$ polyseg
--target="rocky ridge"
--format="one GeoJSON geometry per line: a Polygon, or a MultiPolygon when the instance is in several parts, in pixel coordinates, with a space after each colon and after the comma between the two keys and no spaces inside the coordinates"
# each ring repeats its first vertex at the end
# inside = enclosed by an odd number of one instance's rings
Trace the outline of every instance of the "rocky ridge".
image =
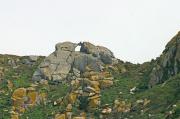
{"type": "Polygon", "coordinates": [[[165,49],[162,54],[159,58],[157,58],[155,67],[153,69],[151,75],[150,73],[150,78],[149,87],[151,87],[157,84],[162,83],[169,78],[176,75],[180,72],[180,32],[178,32],[178,34],[172,38],[172,40],[167,44],[165,49]]]}
{"type": "Polygon", "coordinates": [[[161,56],[154,60],[141,64],[134,64],[116,59],[110,50],[101,46],[96,46],[88,42],[73,43],[69,42],[59,43],[55,46],[55,51],[47,57],[35,56],[25,56],[23,57],[7,55],[0,55],[0,108],[0,118],[4,119],[8,118],[15,119],[42,119],[94,119],[98,118],[103,119],[119,119],[123,118],[136,119],[142,118],[163,119],[178,119],[180,114],[179,112],[180,106],[180,97],[179,92],[180,92],[179,55],[179,37],[180,31],[167,45],[161,56]],[[81,47],[79,51],[76,50],[77,47],[81,47]]]}
{"type": "MultiPolygon", "coordinates": [[[[44,61],[40,64],[38,68],[33,75],[32,79],[34,82],[33,86],[39,84],[44,84],[48,85],[48,81],[54,84],[52,85],[56,85],[59,83],[66,83],[69,87],[67,94],[63,97],[59,97],[59,99],[53,101],[53,106],[62,106],[67,108],[61,113],[55,115],[55,119],[64,119],[89,118],[94,116],[87,116],[86,113],[89,113],[94,110],[100,109],[101,99],[101,89],[110,88],[113,84],[113,77],[107,69],[118,63],[118,59],[115,58],[112,52],[108,49],[104,47],[100,46],[96,46],[88,42],[79,43],[77,44],[69,42],[60,43],[56,44],[55,48],[55,52],[54,52],[44,59],[44,61]],[[79,109],[79,116],[73,116],[73,108],[79,109]],[[81,46],[80,51],[75,51],[77,46],[81,46]]],[[[41,102],[45,103],[46,98],[45,98],[47,94],[42,94],[37,92],[35,87],[30,87],[26,88],[19,88],[15,90],[12,96],[13,102],[14,102],[13,107],[13,111],[12,118],[17,119],[20,114],[24,113],[26,109],[32,107],[41,102]]],[[[108,114],[112,112],[112,108],[106,106],[106,108],[102,110],[102,114],[108,114]]],[[[29,57],[32,59],[38,59],[33,57],[29,57]]]]}
{"type": "MultiPolygon", "coordinates": [[[[65,105],[66,109],[64,113],[56,114],[55,119],[65,119],[86,118],[85,113],[88,111],[92,111],[97,109],[100,105],[100,100],[101,94],[100,96],[101,89],[109,87],[113,85],[113,78],[110,72],[106,71],[106,67],[107,67],[119,62],[114,57],[113,53],[105,47],[97,46],[87,42],[79,43],[77,44],[69,42],[65,42],[63,43],[58,43],[56,46],[56,51],[49,56],[40,64],[39,69],[35,72],[33,76],[33,80],[37,81],[46,80],[50,80],[57,83],[67,83],[70,87],[69,91],[66,96],[62,97],[54,102],[54,105],[58,105],[60,106],[65,105]],[[73,117],[73,106],[77,106],[75,107],[82,111],[81,112],[79,117],[73,117]],[[77,46],[81,46],[80,51],[75,51],[77,46]]],[[[103,112],[106,113],[108,112],[103,112]]]]}

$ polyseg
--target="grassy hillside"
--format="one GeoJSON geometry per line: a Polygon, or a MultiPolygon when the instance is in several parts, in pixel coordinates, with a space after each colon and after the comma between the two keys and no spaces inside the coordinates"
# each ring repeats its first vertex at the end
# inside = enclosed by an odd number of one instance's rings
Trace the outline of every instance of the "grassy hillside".
{"type": "MultiPolygon", "coordinates": [[[[51,80],[33,81],[32,78],[33,74],[45,57],[41,56],[23,56],[23,57],[11,55],[0,55],[0,119],[66,119],[61,117],[63,114],[67,114],[68,110],[69,98],[77,98],[76,102],[72,103],[71,111],[73,116],[85,115],[89,119],[110,119],[180,119],[180,66],[179,53],[180,49],[179,45],[180,31],[168,44],[162,55],[155,60],[141,64],[134,64],[127,62],[120,61],[120,59],[116,65],[107,65],[104,72],[98,74],[110,76],[111,80],[107,79],[109,81],[113,80],[113,85],[108,86],[108,88],[101,88],[98,94],[100,98],[100,104],[98,104],[98,108],[92,109],[87,107],[90,102],[84,92],[80,96],[76,97],[74,92],[80,91],[84,91],[83,89],[84,85],[90,85],[95,89],[100,87],[95,85],[101,81],[107,81],[105,76],[103,80],[99,79],[100,81],[95,80],[90,78],[86,80],[89,84],[84,84],[84,79],[77,83],[78,90],[72,84],[71,86],[72,80],[63,81],[60,83],[51,80]],[[111,113],[103,113],[104,109],[109,109],[111,113]]],[[[92,75],[97,78],[97,71],[92,75]]],[[[89,76],[93,72],[86,72],[89,76]]]]}

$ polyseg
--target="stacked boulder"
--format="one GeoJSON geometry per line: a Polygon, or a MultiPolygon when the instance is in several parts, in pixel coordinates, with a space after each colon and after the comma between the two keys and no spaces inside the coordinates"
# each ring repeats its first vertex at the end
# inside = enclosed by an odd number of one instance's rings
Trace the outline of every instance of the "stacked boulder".
{"type": "Polygon", "coordinates": [[[71,87],[69,91],[65,97],[58,97],[61,99],[54,102],[54,105],[64,105],[66,108],[63,113],[57,114],[54,119],[85,119],[86,112],[90,112],[96,109],[100,106],[101,102],[100,103],[101,91],[102,89],[107,88],[113,85],[113,78],[111,74],[107,69],[107,67],[110,67],[116,63],[118,63],[118,61],[110,50],[104,47],[100,46],[96,46],[88,42],[79,43],[77,44],[69,42],[62,43],[58,43],[55,48],[57,50],[51,54],[41,63],[39,67],[35,72],[32,79],[37,82],[45,80],[56,83],[67,83],[71,87]],[[72,109],[75,105],[81,113],[78,114],[81,116],[73,116],[72,117],[73,113],[72,109]],[[80,51],[75,51],[77,45],[81,47],[80,51]]]}
{"type": "Polygon", "coordinates": [[[62,43],[58,43],[55,48],[56,50],[46,58],[45,58],[44,62],[41,63],[38,69],[39,70],[36,70],[33,76],[33,80],[37,81],[44,80],[50,80],[58,82],[61,82],[67,79],[69,75],[72,75],[73,73],[73,78],[77,78],[74,76],[79,76],[80,74],[85,72],[87,66],[91,69],[97,72],[101,72],[104,67],[104,65],[110,64],[117,63],[118,60],[116,59],[111,51],[104,47],[100,46],[96,46],[88,42],[79,43],[77,44],[69,42],[66,42],[62,43]],[[81,46],[81,47],[80,51],[75,51],[75,50],[77,46],[81,46]]]}
{"type": "MultiPolygon", "coordinates": [[[[113,85],[113,79],[110,73],[105,71],[100,72],[96,72],[91,70],[86,71],[88,72],[83,73],[81,78],[77,78],[76,80],[72,80],[70,84],[71,89],[69,93],[64,97],[60,98],[64,100],[58,101],[57,100],[55,104],[57,104],[57,102],[59,102],[61,107],[61,104],[66,104],[67,109],[66,107],[65,113],[57,114],[55,118],[56,119],[74,119],[78,118],[76,116],[72,118],[73,113],[72,110],[72,106],[76,106],[79,110],[79,111],[84,113],[86,112],[90,112],[100,108],[101,101],[100,96],[101,98],[100,92],[101,94],[101,89],[107,88],[113,85]],[[106,83],[101,83],[101,82],[105,82],[106,83]]],[[[81,118],[84,119],[87,117],[81,116],[77,116],[81,119],[81,118]]],[[[88,67],[87,69],[89,69],[88,67]]],[[[79,115],[81,115],[80,113],[79,115]]]]}
{"type": "Polygon", "coordinates": [[[35,88],[36,87],[30,87],[28,88],[19,88],[14,91],[12,95],[12,99],[13,103],[12,107],[11,116],[12,119],[18,119],[20,115],[24,113],[26,109],[30,108],[41,102],[45,103],[44,102],[46,97],[46,94],[44,93],[38,93],[35,88]]]}

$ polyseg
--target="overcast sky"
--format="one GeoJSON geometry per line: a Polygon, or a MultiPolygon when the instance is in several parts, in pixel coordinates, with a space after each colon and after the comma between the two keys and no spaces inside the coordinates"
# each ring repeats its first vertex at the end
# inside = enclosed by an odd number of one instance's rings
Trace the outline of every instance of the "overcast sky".
{"type": "Polygon", "coordinates": [[[155,58],[161,54],[166,44],[180,29],[180,0],[0,0],[0,54],[32,55],[48,55],[54,51],[54,47],[56,43],[66,41],[78,42],[83,41],[88,41],[98,45],[102,45],[107,47],[113,51],[116,57],[126,61],[130,61],[134,63],[141,63],[155,58]]]}

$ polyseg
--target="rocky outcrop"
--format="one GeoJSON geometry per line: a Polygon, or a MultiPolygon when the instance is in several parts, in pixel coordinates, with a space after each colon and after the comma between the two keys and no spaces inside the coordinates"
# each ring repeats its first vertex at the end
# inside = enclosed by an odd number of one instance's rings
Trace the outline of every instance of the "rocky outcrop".
{"type": "MultiPolygon", "coordinates": [[[[63,119],[68,118],[66,119],[82,118],[86,118],[86,116],[83,116],[79,113],[80,116],[76,117],[72,116],[74,113],[72,109],[72,106],[77,109],[81,112],[90,112],[98,109],[101,105],[101,90],[105,89],[103,88],[108,88],[112,86],[113,84],[113,79],[112,75],[108,72],[106,71],[96,72],[89,69],[86,69],[87,71],[83,73],[81,78],[77,78],[77,79],[71,81],[70,84],[71,89],[70,90],[67,94],[66,96],[60,98],[61,100],[58,99],[58,100],[53,103],[57,106],[62,106],[64,103],[64,105],[66,108],[65,112],[55,115],[55,119],[63,119]]],[[[110,109],[111,110],[109,107],[108,110],[110,109]]],[[[105,109],[106,111],[106,108],[105,109]]]]}
{"type": "Polygon", "coordinates": [[[76,117],[72,116],[74,113],[72,109],[75,108],[83,112],[89,112],[95,110],[99,108],[101,104],[101,90],[111,87],[114,83],[113,80],[114,78],[108,70],[116,63],[118,63],[118,61],[110,50],[104,47],[100,46],[96,46],[92,44],[87,42],[79,43],[78,44],[69,42],[65,42],[63,43],[58,43],[55,47],[55,51],[47,57],[44,60],[39,66],[39,68],[35,71],[33,76],[33,80],[37,82],[48,81],[58,83],[64,83],[70,86],[68,93],[63,97],[59,97],[59,99],[54,101],[53,104],[55,106],[62,106],[66,107],[63,113],[61,112],[55,115],[55,119],[62,119],[66,118],[70,119],[74,118],[85,118],[86,116],[79,113],[80,116],[76,117]],[[75,51],[77,46],[81,46],[80,51],[75,51]]]}
{"type": "Polygon", "coordinates": [[[12,104],[12,109],[11,113],[12,119],[18,119],[19,115],[23,113],[29,108],[31,108],[35,106],[36,104],[45,103],[46,94],[44,93],[38,93],[35,88],[36,87],[31,87],[27,88],[19,88],[15,90],[14,91],[11,98],[12,98],[13,106],[12,104]]]}
{"type": "Polygon", "coordinates": [[[180,31],[166,46],[166,47],[161,56],[157,59],[156,64],[152,71],[150,75],[150,78],[149,87],[151,87],[156,84],[161,83],[162,83],[166,80],[172,76],[173,76],[179,73],[180,71],[180,31]]]}
{"type": "Polygon", "coordinates": [[[58,43],[55,47],[56,50],[46,58],[45,58],[44,62],[41,63],[38,69],[39,70],[36,70],[33,76],[33,80],[38,81],[42,80],[42,79],[46,80],[50,80],[58,82],[61,82],[66,79],[70,74],[72,79],[72,77],[78,78],[82,73],[86,72],[86,68],[88,67],[94,71],[99,72],[103,70],[104,66],[104,65],[109,64],[117,63],[117,59],[115,59],[113,53],[108,49],[104,47],[100,46],[96,46],[88,42],[78,43],[79,44],[69,42],[65,42],[63,43],[58,43]],[[80,52],[74,50],[78,46],[81,46],[80,52]],[[72,75],[73,73],[73,77],[72,75]]]}
{"type": "Polygon", "coordinates": [[[4,74],[4,68],[2,67],[0,67],[0,85],[3,78],[4,74]]]}

